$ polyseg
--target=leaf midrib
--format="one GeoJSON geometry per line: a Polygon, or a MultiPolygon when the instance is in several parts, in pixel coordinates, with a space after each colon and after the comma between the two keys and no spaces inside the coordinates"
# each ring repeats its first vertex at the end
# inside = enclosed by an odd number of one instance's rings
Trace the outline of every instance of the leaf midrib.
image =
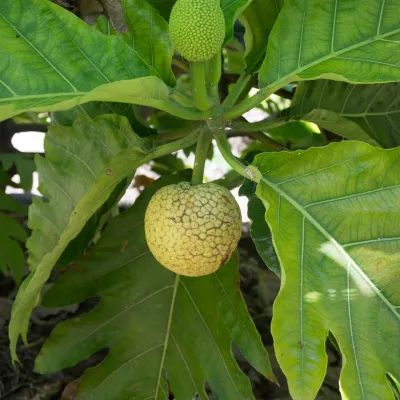
{"type": "Polygon", "coordinates": [[[344,249],[340,243],[333,237],[329,233],[310,213],[308,213],[304,206],[291,197],[274,183],[266,178],[265,176],[262,176],[261,181],[276,192],[286,200],[309,222],[330,242],[334,245],[347,261],[349,266],[357,273],[360,278],[364,280],[373,291],[396,317],[400,322],[400,313],[396,309],[396,308],[382,293],[344,249]]]}
{"type": "MultiPolygon", "coordinates": [[[[303,72],[312,67],[334,58],[340,55],[350,51],[380,40],[395,34],[400,33],[400,28],[387,33],[379,35],[375,35],[374,37],[360,42],[348,47],[340,49],[340,50],[328,53],[328,55],[319,58],[301,67],[294,70],[282,77],[266,85],[265,89],[270,88],[281,87],[287,82],[293,80],[293,77],[303,72]]],[[[365,62],[369,62],[366,59],[365,62]]],[[[321,76],[321,74],[318,75],[321,76]]]]}
{"type": "Polygon", "coordinates": [[[48,99],[46,98],[65,97],[71,97],[73,98],[86,95],[91,92],[68,92],[66,93],[48,93],[44,94],[28,95],[17,95],[12,97],[0,98],[0,103],[12,102],[13,103],[20,101],[28,100],[32,100],[40,98],[48,99]]]}
{"type": "Polygon", "coordinates": [[[20,31],[6,18],[4,14],[0,12],[0,15],[9,26],[13,29],[25,40],[27,44],[33,48],[36,52],[38,54],[43,58],[62,79],[70,85],[72,89],[76,92],[78,91],[77,89],[69,79],[42,53],[39,50],[32,42],[28,40],[24,34],[20,31]]]}
{"type": "Polygon", "coordinates": [[[156,390],[155,394],[154,399],[158,398],[159,389],[161,386],[161,379],[168,347],[169,339],[171,335],[171,331],[172,321],[174,314],[174,310],[176,302],[176,298],[179,285],[180,281],[180,275],[176,274],[173,289],[173,291],[169,313],[167,325],[162,356],[160,362],[160,366],[156,386],[156,390]]]}

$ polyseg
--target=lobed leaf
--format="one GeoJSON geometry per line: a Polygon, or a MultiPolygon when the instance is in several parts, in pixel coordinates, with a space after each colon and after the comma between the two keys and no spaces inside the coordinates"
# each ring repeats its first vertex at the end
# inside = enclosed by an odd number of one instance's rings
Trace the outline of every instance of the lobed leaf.
{"type": "Polygon", "coordinates": [[[79,318],[59,324],[43,347],[36,361],[36,369],[42,373],[50,373],[74,364],[103,348],[109,347],[110,351],[105,360],[94,368],[86,371],[82,378],[78,392],[78,399],[166,399],[172,392],[175,398],[192,399],[197,394],[199,399],[206,399],[205,382],[210,383],[214,394],[219,398],[234,399],[253,399],[249,381],[237,365],[232,355],[231,347],[233,341],[253,366],[265,376],[274,380],[266,351],[249,316],[238,287],[238,273],[235,261],[231,260],[215,274],[200,278],[179,277],[163,267],[154,259],[147,246],[143,226],[145,209],[154,192],[162,186],[190,178],[189,174],[164,177],[148,187],[131,209],[111,221],[92,253],[78,261],[75,269],[69,271],[45,294],[44,305],[55,307],[76,303],[90,297],[100,297],[100,303],[90,312],[79,318]]]}
{"type": "Polygon", "coordinates": [[[50,128],[45,140],[46,158],[36,157],[37,170],[40,176],[40,189],[49,202],[35,198],[29,212],[29,225],[33,232],[27,244],[29,251],[29,260],[33,272],[21,287],[13,307],[9,331],[12,359],[17,360],[15,348],[19,335],[26,339],[26,332],[30,314],[36,303],[42,288],[50,275],[52,268],[72,240],[78,236],[89,220],[111,196],[116,201],[123,188],[118,189],[117,198],[113,194],[120,183],[133,174],[135,170],[141,163],[151,160],[153,154],[147,150],[142,140],[132,130],[127,120],[122,117],[113,115],[99,117],[92,121],[85,117],[78,118],[72,128],[55,126],[50,128]]]}
{"type": "Polygon", "coordinates": [[[364,143],[348,141],[297,152],[266,153],[256,156],[254,164],[263,175],[256,192],[266,207],[266,219],[271,229],[274,243],[281,265],[282,284],[274,309],[272,328],[277,358],[288,380],[291,395],[295,399],[314,399],[325,376],[327,361],[325,345],[329,332],[335,337],[343,357],[343,366],[340,378],[341,393],[344,399],[394,399],[387,375],[398,381],[400,377],[399,355],[400,351],[399,333],[400,325],[400,216],[399,201],[400,149],[388,150],[378,149],[364,143]]]}

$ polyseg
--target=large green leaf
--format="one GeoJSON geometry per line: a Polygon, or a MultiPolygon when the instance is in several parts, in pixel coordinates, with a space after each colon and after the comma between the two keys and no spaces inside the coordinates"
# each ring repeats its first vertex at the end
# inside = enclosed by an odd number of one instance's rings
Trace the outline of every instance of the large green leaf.
{"type": "Polygon", "coordinates": [[[289,111],[292,116],[316,123],[325,128],[349,139],[359,140],[386,148],[400,146],[400,83],[396,83],[361,85],[354,85],[342,82],[337,82],[325,80],[316,80],[318,81],[301,82],[297,89],[292,105],[289,111]]]}
{"type": "Polygon", "coordinates": [[[0,29],[3,33],[0,37],[0,120],[28,110],[35,111],[53,111],[70,108],[91,101],[117,101],[163,108],[169,97],[169,89],[158,76],[149,77],[146,75],[160,75],[153,66],[145,62],[139,54],[117,37],[105,35],[85,23],[71,13],[46,0],[3,0],[0,11],[0,29]]]}
{"type": "MultiPolygon", "coordinates": [[[[171,70],[172,46],[169,39],[168,32],[168,26],[155,9],[154,9],[145,1],[140,2],[129,0],[124,2],[124,7],[125,17],[129,23],[129,30],[125,33],[120,33],[113,28],[107,17],[101,15],[96,21],[95,27],[101,32],[107,35],[114,35],[118,36],[137,52],[148,64],[153,65],[165,82],[170,84],[174,84],[174,78],[171,70]],[[139,41],[134,40],[138,33],[138,26],[142,35],[139,41]],[[138,24],[136,19],[141,17],[138,24]],[[143,36],[146,31],[145,37],[143,36]]],[[[136,133],[141,136],[147,136],[156,132],[142,124],[137,117],[138,107],[132,104],[113,102],[91,102],[77,106],[67,111],[57,111],[52,114],[52,121],[57,124],[62,125],[71,125],[78,115],[86,115],[92,118],[104,114],[116,114],[125,116],[128,119],[136,133]]]]}
{"type": "Polygon", "coordinates": [[[171,69],[171,63],[173,52],[173,46],[169,34],[169,30],[168,23],[164,20],[156,9],[147,0],[122,0],[122,4],[126,20],[130,30],[120,36],[126,44],[134,49],[146,63],[156,70],[161,78],[169,85],[175,85],[175,79],[171,69]]]}
{"type": "MultiPolygon", "coordinates": [[[[92,120],[81,116],[71,128],[57,126],[50,129],[45,141],[46,159],[37,157],[36,161],[41,181],[40,189],[49,201],[44,203],[41,199],[36,199],[30,208],[29,217],[29,224],[34,231],[28,243],[31,265],[34,270],[20,288],[13,308],[9,331],[12,355],[16,359],[15,347],[20,333],[25,341],[30,313],[35,305],[44,284],[50,276],[51,270],[69,243],[79,235],[85,225],[94,214],[111,196],[115,196],[114,190],[128,177],[132,176],[138,166],[164,154],[161,148],[147,149],[143,141],[133,132],[126,118],[116,116],[103,116],[92,120]]],[[[187,145],[191,145],[196,138],[192,135],[187,137],[187,145]]]]}
{"type": "Polygon", "coordinates": [[[267,86],[280,87],[291,81],[324,78],[361,83],[377,83],[400,80],[400,64],[398,54],[400,50],[400,5],[398,0],[336,0],[285,0],[284,5],[270,36],[266,58],[260,70],[259,81],[261,87],[267,86]]]}
{"type": "Polygon", "coordinates": [[[331,144],[326,147],[288,153],[266,153],[256,156],[254,163],[263,175],[256,191],[266,206],[266,219],[272,231],[274,244],[281,263],[282,286],[274,307],[272,329],[277,358],[288,380],[291,394],[294,399],[314,399],[326,373],[327,359],[325,345],[329,332],[333,334],[343,355],[343,367],[340,379],[340,388],[344,399],[394,399],[386,374],[390,374],[395,380],[400,381],[400,339],[400,201],[400,149],[388,150],[378,149],[363,143],[349,141],[331,144]]]}
{"type": "Polygon", "coordinates": [[[107,228],[91,254],[77,262],[76,269],[68,271],[46,294],[43,304],[55,307],[76,303],[90,297],[100,296],[100,303],[91,312],[79,318],[59,324],[43,347],[36,361],[36,369],[42,373],[51,373],[76,363],[105,347],[110,347],[110,352],[103,362],[83,375],[78,392],[78,399],[167,399],[170,391],[178,399],[194,399],[197,392],[200,399],[207,399],[204,383],[209,382],[216,397],[223,399],[253,399],[249,382],[232,357],[231,347],[233,341],[253,366],[264,375],[274,380],[266,351],[248,314],[238,287],[238,272],[234,259],[229,262],[215,274],[200,278],[179,277],[161,266],[151,254],[147,246],[144,233],[144,213],[151,196],[163,185],[180,182],[183,176],[169,176],[159,180],[145,191],[132,208],[112,221],[107,228]]]}
{"type": "Polygon", "coordinates": [[[245,56],[246,70],[249,73],[253,73],[258,70],[265,56],[269,36],[275,22],[283,5],[283,0],[253,0],[243,13],[241,19],[245,27],[245,33],[244,38],[246,50],[245,56]]]}
{"type": "MultiPolygon", "coordinates": [[[[102,174],[106,175],[105,167],[124,149],[135,148],[138,154],[146,152],[143,142],[131,129],[126,119],[122,117],[109,115],[99,117],[93,120],[82,116],[75,121],[72,127],[54,126],[49,129],[44,142],[46,158],[37,155],[35,160],[40,179],[40,190],[48,201],[44,201],[40,198],[34,198],[29,211],[29,225],[33,232],[27,244],[29,251],[29,262],[33,271],[38,266],[45,255],[52,252],[69,223],[73,211],[95,183],[97,178],[102,174]]],[[[103,198],[101,205],[107,198],[103,198]]]]}

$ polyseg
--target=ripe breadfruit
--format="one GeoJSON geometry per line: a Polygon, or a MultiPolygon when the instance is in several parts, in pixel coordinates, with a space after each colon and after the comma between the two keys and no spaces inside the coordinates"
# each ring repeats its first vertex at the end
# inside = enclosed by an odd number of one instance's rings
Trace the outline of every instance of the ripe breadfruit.
{"type": "Polygon", "coordinates": [[[206,61],[211,58],[220,51],[225,35],[225,22],[223,13],[219,5],[219,1],[213,0],[177,0],[171,11],[169,25],[171,39],[177,51],[189,61],[194,62],[206,61]]]}
{"type": "Polygon", "coordinates": [[[237,246],[242,230],[241,214],[239,207],[231,193],[224,187],[211,183],[192,186],[189,182],[183,182],[178,184],[166,186],[155,193],[148,206],[145,215],[145,232],[148,245],[153,255],[162,265],[180,275],[193,276],[199,276],[213,273],[229,259],[237,246]]]}

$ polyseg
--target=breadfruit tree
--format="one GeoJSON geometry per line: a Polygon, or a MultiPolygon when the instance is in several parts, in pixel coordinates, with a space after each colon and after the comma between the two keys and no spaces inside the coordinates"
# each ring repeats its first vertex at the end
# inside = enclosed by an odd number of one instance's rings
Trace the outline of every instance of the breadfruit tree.
{"type": "MultiPolygon", "coordinates": [[[[46,375],[74,365],[103,349],[109,349],[104,361],[85,371],[78,383],[76,399],[130,399],[255,399],[251,382],[237,362],[243,358],[272,385],[278,383],[265,348],[241,295],[238,246],[245,214],[230,191],[241,185],[240,193],[247,197],[251,237],[265,265],[280,277],[280,291],[274,303],[271,329],[276,359],[285,376],[292,399],[328,398],[320,390],[327,370],[326,343],[332,343],[342,362],[336,390],[343,399],[395,399],[400,397],[400,126],[400,3],[396,0],[285,0],[179,0],[172,2],[121,0],[115,9],[99,1],[96,18],[88,18],[82,10],[79,16],[48,0],[2,0],[0,7],[0,120],[38,114],[50,125],[44,141],[45,156],[34,157],[41,193],[29,208],[27,251],[29,268],[14,301],[9,329],[12,362],[18,362],[19,338],[26,342],[30,317],[35,306],[62,307],[98,297],[98,304],[88,313],[59,323],[45,342],[35,362],[35,370],[46,375]],[[118,204],[133,180],[140,195],[127,211],[120,212],[118,204]],[[208,158],[223,164],[226,174],[217,180],[209,177],[208,158]],[[135,171],[144,164],[154,172],[151,179],[135,171]],[[245,137],[232,153],[230,137],[245,137]],[[181,158],[194,152],[193,169],[181,158]]],[[[8,249],[18,248],[27,235],[17,228],[4,235],[8,249]]],[[[4,274],[9,266],[19,281],[23,272],[3,257],[0,261],[4,274]]],[[[16,208],[15,203],[0,206],[8,214],[16,208]]]]}

